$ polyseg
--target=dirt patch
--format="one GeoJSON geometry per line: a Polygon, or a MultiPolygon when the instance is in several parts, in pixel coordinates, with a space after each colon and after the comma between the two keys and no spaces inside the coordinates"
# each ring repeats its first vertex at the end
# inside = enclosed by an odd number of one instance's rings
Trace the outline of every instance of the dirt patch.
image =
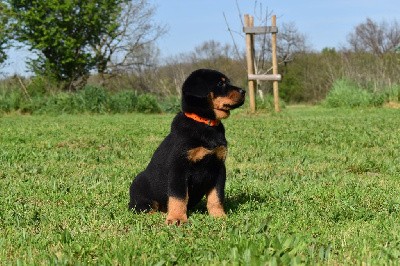
{"type": "Polygon", "coordinates": [[[400,102],[397,102],[391,101],[389,102],[384,104],[384,107],[389,108],[396,109],[400,109],[400,102]]]}

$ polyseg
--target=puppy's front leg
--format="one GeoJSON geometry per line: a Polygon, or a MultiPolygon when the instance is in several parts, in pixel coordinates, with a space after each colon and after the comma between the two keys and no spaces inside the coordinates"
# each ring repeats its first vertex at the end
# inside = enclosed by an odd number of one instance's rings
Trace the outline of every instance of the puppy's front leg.
{"type": "Polygon", "coordinates": [[[182,198],[175,197],[173,196],[169,196],[168,201],[168,209],[166,221],[165,223],[169,225],[170,224],[174,224],[179,225],[183,223],[187,222],[187,209],[188,199],[188,195],[186,192],[186,197],[182,199],[182,198]]]}
{"type": "Polygon", "coordinates": [[[214,217],[225,217],[226,215],[225,213],[223,203],[224,205],[224,197],[225,197],[224,193],[226,177],[226,170],[225,165],[222,165],[218,174],[216,186],[210,189],[211,190],[207,192],[207,208],[210,215],[214,217]]]}
{"type": "Polygon", "coordinates": [[[225,217],[226,215],[224,210],[222,197],[219,194],[216,188],[214,188],[209,192],[207,194],[207,208],[210,215],[214,217],[225,217]]]}
{"type": "Polygon", "coordinates": [[[187,179],[184,173],[185,164],[181,162],[174,162],[174,168],[169,172],[168,193],[167,216],[165,223],[168,224],[174,224],[179,225],[183,223],[187,222],[187,207],[189,198],[188,194],[188,190],[187,179]]]}

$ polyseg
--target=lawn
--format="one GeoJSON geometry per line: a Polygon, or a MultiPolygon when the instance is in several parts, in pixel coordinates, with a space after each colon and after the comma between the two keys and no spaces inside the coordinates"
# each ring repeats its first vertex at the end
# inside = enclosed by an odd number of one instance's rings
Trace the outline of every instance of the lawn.
{"type": "Polygon", "coordinates": [[[279,114],[261,114],[250,116],[244,111],[237,112],[224,122],[228,143],[226,205],[228,219],[214,219],[208,216],[203,202],[194,212],[189,213],[189,223],[179,227],[164,225],[165,214],[135,214],[128,211],[128,190],[132,178],[146,166],[154,150],[168,132],[173,115],[146,115],[140,114],[102,115],[24,116],[15,114],[0,116],[0,264],[37,265],[60,264],[160,265],[185,264],[244,265],[279,264],[384,264],[397,263],[400,258],[400,111],[389,109],[325,109],[318,107],[289,107],[279,114]]]}

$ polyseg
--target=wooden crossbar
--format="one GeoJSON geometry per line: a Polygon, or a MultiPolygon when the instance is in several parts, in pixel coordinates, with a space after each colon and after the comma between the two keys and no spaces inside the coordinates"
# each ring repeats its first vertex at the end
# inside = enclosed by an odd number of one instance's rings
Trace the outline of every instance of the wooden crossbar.
{"type": "Polygon", "coordinates": [[[278,32],[278,28],[275,26],[267,26],[249,27],[245,26],[244,28],[243,26],[243,32],[247,34],[261,34],[272,33],[276,33],[278,32]]]}
{"type": "Polygon", "coordinates": [[[261,75],[253,74],[248,74],[248,79],[251,80],[271,81],[281,81],[282,78],[280,74],[265,74],[261,75]]]}

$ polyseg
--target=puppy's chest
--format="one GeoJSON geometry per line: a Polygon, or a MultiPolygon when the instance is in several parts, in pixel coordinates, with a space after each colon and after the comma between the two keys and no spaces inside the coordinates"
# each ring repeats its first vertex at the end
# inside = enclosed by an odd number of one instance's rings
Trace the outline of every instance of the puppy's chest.
{"type": "Polygon", "coordinates": [[[189,149],[187,152],[187,159],[192,162],[194,163],[199,162],[207,158],[214,157],[223,162],[225,161],[227,154],[227,148],[225,145],[221,145],[214,148],[208,148],[203,146],[199,146],[194,148],[189,149]]]}

